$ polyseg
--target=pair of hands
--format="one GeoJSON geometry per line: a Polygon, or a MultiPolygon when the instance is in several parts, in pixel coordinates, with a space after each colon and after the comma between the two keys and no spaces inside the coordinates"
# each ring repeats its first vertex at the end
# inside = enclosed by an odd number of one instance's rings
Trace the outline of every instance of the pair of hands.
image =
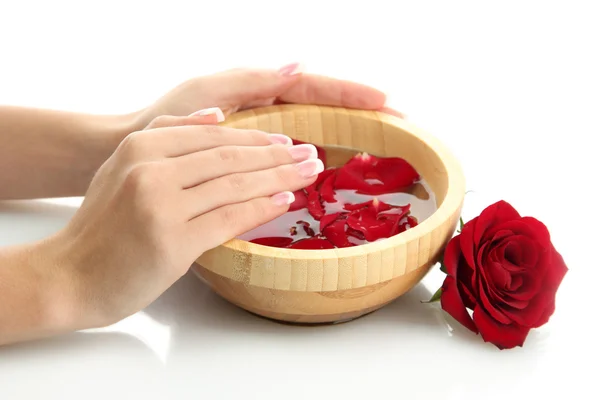
{"type": "Polygon", "coordinates": [[[60,317],[55,320],[74,330],[109,325],[146,307],[188,270],[190,266],[202,253],[285,213],[293,199],[292,192],[312,184],[324,167],[312,145],[292,146],[290,139],[282,135],[220,127],[215,125],[228,115],[239,110],[282,102],[327,105],[376,110],[402,115],[384,107],[385,95],[377,90],[355,83],[300,73],[296,63],[278,70],[235,70],[190,80],[171,91],[153,105],[135,115],[140,124],[147,127],[127,136],[94,176],[81,207],[67,227],[41,245],[40,253],[53,263],[40,272],[63,288],[59,305],[52,305],[60,317]]]}

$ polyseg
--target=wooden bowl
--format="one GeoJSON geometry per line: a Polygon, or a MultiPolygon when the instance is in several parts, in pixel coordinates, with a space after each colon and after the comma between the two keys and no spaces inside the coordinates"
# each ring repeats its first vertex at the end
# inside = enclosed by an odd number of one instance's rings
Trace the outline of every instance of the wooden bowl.
{"type": "Polygon", "coordinates": [[[230,302],[254,314],[280,321],[311,324],[340,322],[356,318],[378,309],[394,300],[415,286],[438,260],[444,247],[453,235],[458,223],[465,193],[465,182],[459,163],[437,139],[399,118],[378,112],[305,105],[280,105],[240,112],[229,117],[222,125],[238,128],[257,129],[272,133],[283,133],[293,138],[319,145],[336,145],[379,156],[395,156],[404,158],[415,167],[434,192],[438,208],[433,214],[413,228],[390,238],[356,247],[322,250],[308,250],[273,248],[235,239],[203,254],[192,267],[193,271],[218,294],[230,302]]]}

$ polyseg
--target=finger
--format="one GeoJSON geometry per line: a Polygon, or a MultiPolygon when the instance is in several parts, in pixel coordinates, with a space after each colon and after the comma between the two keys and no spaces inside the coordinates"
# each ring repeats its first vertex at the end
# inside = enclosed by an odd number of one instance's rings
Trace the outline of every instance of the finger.
{"type": "Polygon", "coordinates": [[[180,184],[182,188],[190,188],[199,184],[231,174],[263,170],[297,162],[318,158],[317,148],[311,144],[301,144],[294,146],[277,145],[265,146],[221,146],[205,151],[197,152],[173,159],[175,178],[180,184]]]}
{"type": "Polygon", "coordinates": [[[374,88],[359,83],[316,75],[305,74],[303,67],[300,63],[293,63],[276,70],[238,69],[216,74],[207,78],[203,85],[208,90],[219,94],[219,104],[225,104],[229,112],[236,112],[240,103],[242,109],[268,105],[278,101],[287,103],[304,104],[311,104],[373,110],[385,107],[386,95],[382,92],[374,88]]]}
{"type": "Polygon", "coordinates": [[[376,110],[384,107],[386,100],[386,95],[382,92],[376,89],[358,83],[321,76],[303,74],[301,78],[278,97],[281,102],[300,104],[310,104],[351,108],[370,110],[376,110]]]}
{"type": "Polygon", "coordinates": [[[169,127],[189,125],[207,125],[211,124],[213,125],[218,123],[224,121],[224,116],[222,111],[218,108],[210,108],[195,112],[189,116],[184,117],[167,115],[160,116],[151,121],[144,130],[154,129],[162,127],[169,127]]]}
{"type": "Polygon", "coordinates": [[[283,93],[300,79],[303,71],[303,66],[299,63],[295,63],[284,66],[278,70],[262,69],[236,69],[212,75],[203,80],[203,87],[207,93],[216,93],[220,101],[216,102],[218,104],[225,104],[227,108],[234,112],[240,104],[261,104],[266,105],[265,102],[272,104],[273,99],[283,93]]]}
{"type": "Polygon", "coordinates": [[[227,205],[193,219],[188,223],[189,235],[203,252],[218,246],[240,235],[266,223],[282,215],[289,210],[289,206],[294,200],[293,192],[285,191],[269,197],[256,198],[240,203],[227,205]]]}
{"type": "Polygon", "coordinates": [[[241,173],[235,173],[218,178],[188,189],[183,192],[184,196],[182,206],[186,207],[191,218],[198,216],[229,204],[244,202],[256,198],[268,196],[284,191],[295,191],[308,186],[314,182],[317,176],[325,167],[320,159],[310,159],[297,164],[284,165],[265,170],[241,173]]]}
{"type": "Polygon", "coordinates": [[[292,141],[289,137],[279,134],[272,134],[256,130],[247,130],[211,125],[181,126],[159,128],[132,133],[121,142],[117,151],[120,156],[130,159],[150,161],[173,157],[177,157],[222,146],[267,146],[273,144],[282,144],[288,146],[292,145],[292,141]]]}

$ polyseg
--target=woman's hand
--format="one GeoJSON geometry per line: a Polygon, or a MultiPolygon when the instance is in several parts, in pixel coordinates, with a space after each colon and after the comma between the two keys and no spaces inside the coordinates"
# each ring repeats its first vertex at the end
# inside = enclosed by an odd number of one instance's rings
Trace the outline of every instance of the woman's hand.
{"type": "MultiPolygon", "coordinates": [[[[313,183],[323,166],[313,145],[291,146],[291,140],[283,135],[207,125],[154,128],[129,135],[102,167],[93,180],[80,209],[66,228],[44,244],[55,264],[45,273],[54,276],[66,276],[69,283],[64,290],[72,290],[69,304],[77,306],[69,313],[80,329],[111,324],[144,308],[186,272],[195,259],[205,252],[286,212],[294,199],[292,192],[313,183]]],[[[215,123],[217,114],[194,117],[197,123],[215,123]]],[[[179,120],[162,118],[153,125],[179,125],[179,120]]]]}
{"type": "MultiPolygon", "coordinates": [[[[199,109],[220,107],[227,115],[239,110],[278,103],[293,103],[327,105],[382,111],[402,117],[400,113],[384,107],[386,96],[378,90],[356,83],[302,73],[298,64],[292,64],[277,70],[258,70],[238,69],[192,79],[183,83],[146,108],[126,115],[108,116],[14,107],[0,107],[0,199],[18,199],[83,196],[97,170],[115,150],[121,141],[132,132],[142,130],[158,118],[172,120],[170,116],[185,117],[199,109]]],[[[188,120],[178,120],[177,124],[187,124],[188,120]]]]}
{"type": "Polygon", "coordinates": [[[227,115],[241,110],[280,103],[311,104],[333,106],[371,110],[377,110],[403,117],[401,113],[385,107],[386,98],[385,94],[373,88],[357,83],[316,75],[304,74],[300,64],[294,63],[277,70],[265,70],[237,69],[192,79],[180,84],[149,107],[137,114],[139,130],[152,120],[162,115],[186,116],[196,110],[211,107],[218,107],[227,115]]]}

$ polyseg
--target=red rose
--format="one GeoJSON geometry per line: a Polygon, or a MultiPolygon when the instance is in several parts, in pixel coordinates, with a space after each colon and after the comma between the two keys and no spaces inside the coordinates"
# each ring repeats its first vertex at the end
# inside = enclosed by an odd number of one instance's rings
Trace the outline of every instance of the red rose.
{"type": "Polygon", "coordinates": [[[555,294],[568,270],[562,257],[553,246],[548,230],[544,224],[531,217],[523,217],[508,203],[501,201],[488,207],[477,217],[465,224],[459,234],[451,239],[445,251],[444,260],[447,276],[441,288],[441,307],[460,323],[475,333],[481,333],[483,340],[492,343],[501,349],[505,349],[522,346],[530,330],[546,323],[555,310],[555,294]],[[472,318],[466,309],[473,310],[472,318]]]}

